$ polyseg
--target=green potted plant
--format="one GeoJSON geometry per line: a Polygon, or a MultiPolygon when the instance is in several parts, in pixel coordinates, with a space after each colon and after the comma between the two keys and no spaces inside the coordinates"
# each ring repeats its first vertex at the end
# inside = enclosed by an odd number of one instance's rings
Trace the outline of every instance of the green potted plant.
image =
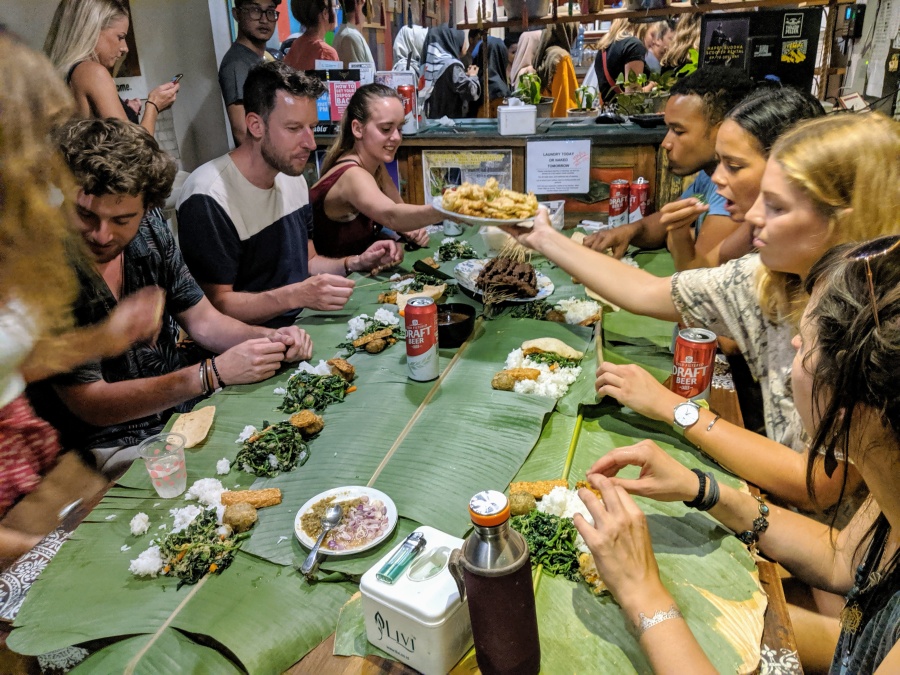
{"type": "Polygon", "coordinates": [[[673,70],[669,70],[661,73],[648,75],[644,73],[637,74],[632,71],[627,76],[620,74],[615,83],[626,92],[616,95],[615,102],[619,112],[624,115],[650,114],[663,112],[670,95],[669,91],[678,78],[678,73],[673,70]],[[652,89],[646,87],[650,84],[654,85],[652,89]]]}
{"type": "Polygon", "coordinates": [[[577,104],[576,108],[572,108],[567,111],[568,117],[590,117],[598,115],[597,104],[599,97],[597,89],[589,85],[581,85],[575,91],[575,99],[577,104]]]}
{"type": "Polygon", "coordinates": [[[518,83],[514,95],[525,103],[537,106],[537,118],[551,117],[551,111],[554,100],[553,98],[542,96],[541,91],[541,80],[537,73],[530,72],[520,75],[518,83]]]}

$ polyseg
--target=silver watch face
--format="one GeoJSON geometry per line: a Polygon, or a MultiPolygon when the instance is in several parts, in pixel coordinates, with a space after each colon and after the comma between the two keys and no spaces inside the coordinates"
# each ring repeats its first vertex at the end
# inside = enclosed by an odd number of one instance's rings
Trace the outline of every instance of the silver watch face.
{"type": "Polygon", "coordinates": [[[674,412],[674,419],[677,424],[684,428],[690,427],[698,421],[699,417],[699,406],[692,402],[684,402],[675,407],[674,412]]]}

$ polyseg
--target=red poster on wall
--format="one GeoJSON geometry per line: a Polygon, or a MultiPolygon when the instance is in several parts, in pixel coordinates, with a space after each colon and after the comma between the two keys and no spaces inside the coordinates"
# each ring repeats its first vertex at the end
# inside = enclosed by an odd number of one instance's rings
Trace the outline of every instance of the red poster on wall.
{"type": "Polygon", "coordinates": [[[329,84],[331,107],[331,121],[337,121],[341,120],[352,96],[360,85],[360,81],[330,81],[329,84]]]}

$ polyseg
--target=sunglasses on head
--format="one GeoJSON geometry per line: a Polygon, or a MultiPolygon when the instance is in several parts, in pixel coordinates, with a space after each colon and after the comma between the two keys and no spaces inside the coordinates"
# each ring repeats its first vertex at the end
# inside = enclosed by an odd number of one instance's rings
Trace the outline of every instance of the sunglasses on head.
{"type": "Polygon", "coordinates": [[[876,329],[880,329],[880,322],[878,314],[873,277],[870,261],[889,254],[900,249],[900,235],[891,235],[863,243],[851,250],[847,255],[848,259],[856,261],[865,261],[867,280],[873,317],[876,325],[876,329]]]}

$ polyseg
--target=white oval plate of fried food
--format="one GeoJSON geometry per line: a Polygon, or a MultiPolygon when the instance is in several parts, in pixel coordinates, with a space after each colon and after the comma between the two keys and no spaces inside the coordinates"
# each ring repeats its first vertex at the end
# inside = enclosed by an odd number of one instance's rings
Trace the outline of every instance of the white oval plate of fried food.
{"type": "MultiPolygon", "coordinates": [[[[458,263],[455,267],[453,273],[459,285],[476,295],[482,295],[482,290],[476,287],[475,281],[489,259],[469,259],[458,263]]],[[[534,297],[518,298],[511,298],[505,301],[513,303],[526,303],[545,299],[551,295],[555,289],[553,282],[543,272],[535,271],[536,276],[538,292],[534,297]]]]}
{"type": "Polygon", "coordinates": [[[358,509],[361,503],[364,508],[355,515],[345,506],[344,515],[338,526],[327,535],[320,549],[324,555],[343,556],[351,555],[371,549],[389,537],[397,524],[398,514],[395,504],[384,492],[365,486],[347,486],[327,490],[308,500],[299,510],[295,519],[294,529],[297,539],[308,549],[312,548],[321,530],[321,518],[328,506],[334,503],[350,505],[351,509],[358,509]],[[370,512],[376,513],[377,517],[369,516],[370,512]],[[383,506],[377,507],[378,501],[383,506]]]}
{"type": "Polygon", "coordinates": [[[433,199],[433,208],[451,219],[477,226],[504,225],[517,225],[521,227],[533,227],[533,219],[538,210],[538,201],[533,193],[525,194],[506,189],[501,189],[496,178],[489,178],[483,187],[464,182],[460,187],[446,190],[442,196],[433,199]]]}

